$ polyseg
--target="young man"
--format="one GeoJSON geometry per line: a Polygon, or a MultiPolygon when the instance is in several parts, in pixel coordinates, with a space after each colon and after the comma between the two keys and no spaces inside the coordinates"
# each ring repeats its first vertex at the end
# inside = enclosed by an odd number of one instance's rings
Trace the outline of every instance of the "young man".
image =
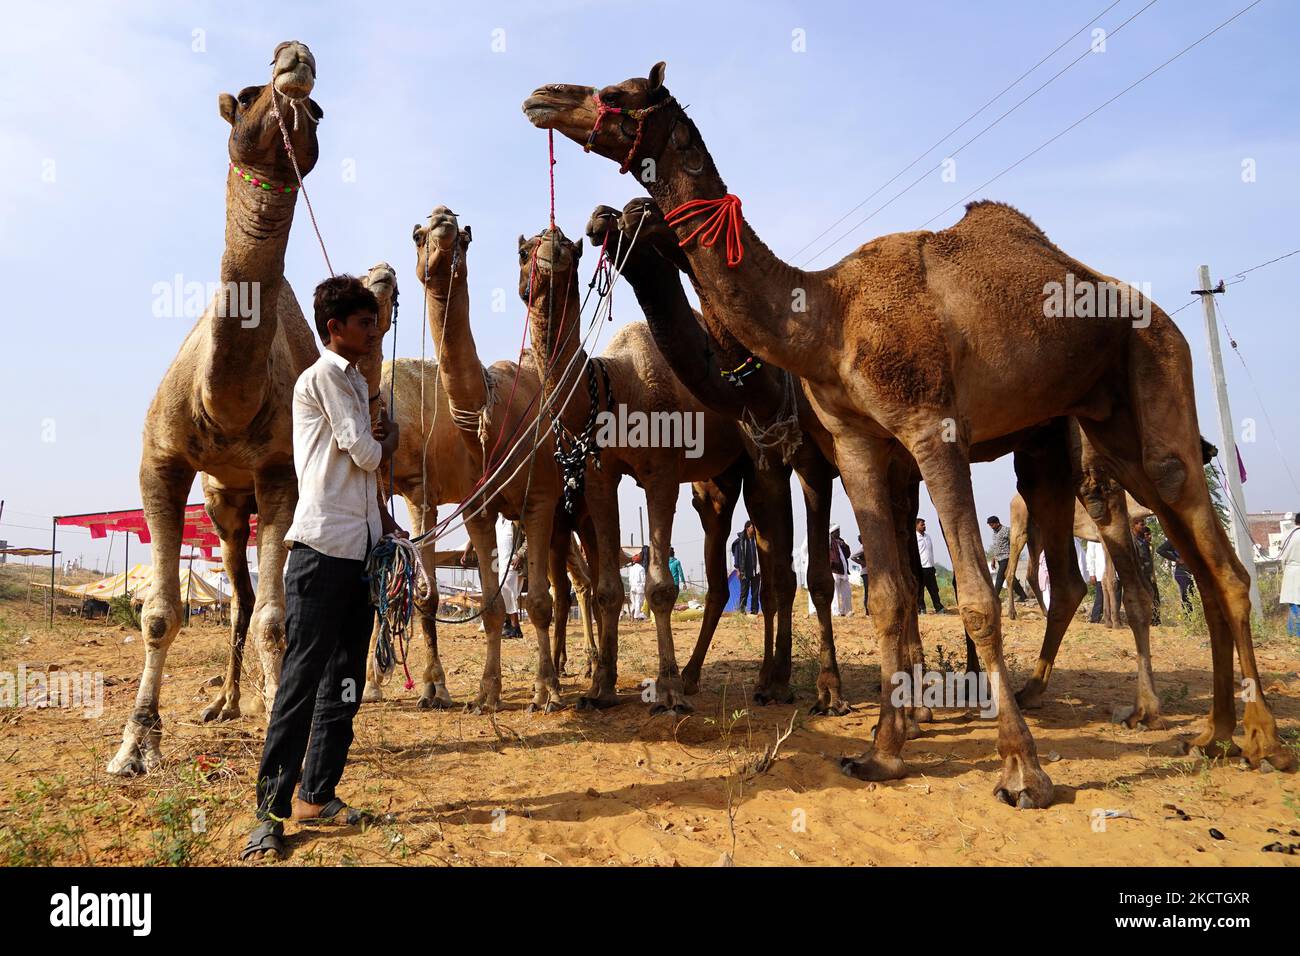
{"type": "Polygon", "coordinates": [[[646,620],[646,616],[642,610],[645,600],[646,578],[646,569],[641,555],[637,555],[629,566],[629,579],[628,594],[630,617],[632,621],[646,620]]]}
{"type": "Polygon", "coordinates": [[[929,593],[934,613],[944,613],[939,594],[934,559],[933,543],[926,531],[926,523],[924,519],[917,519],[916,524],[917,543],[920,557],[921,577],[918,583],[918,614],[925,614],[925,592],[929,593]]]}
{"type": "MultiPolygon", "coordinates": [[[[993,532],[992,556],[996,563],[995,593],[999,596],[1004,582],[1007,578],[1010,555],[1010,528],[1002,524],[998,516],[989,516],[986,522],[993,532]]],[[[1011,583],[1016,600],[1021,601],[1028,599],[1015,575],[1015,569],[1010,570],[1011,583]]]]}
{"type": "Polygon", "coordinates": [[[315,325],[326,350],[298,379],[293,395],[293,444],[299,494],[293,522],[285,536],[290,550],[285,574],[286,648],[279,687],[267,731],[257,783],[257,826],[252,832],[240,858],[284,858],[283,821],[356,823],[362,816],[335,796],[353,737],[352,722],[359,705],[374,614],[363,569],[366,555],[385,533],[403,534],[379,503],[375,472],[397,447],[398,427],[389,417],[370,427],[368,386],[356,363],[378,344],[377,301],[357,277],[341,275],[323,281],[314,292],[315,325]]]}
{"type": "Polygon", "coordinates": [[[869,597],[868,574],[865,559],[865,547],[859,534],[857,538],[859,546],[858,551],[851,556],[852,560],[857,563],[861,570],[861,574],[864,594],[864,613],[870,616],[869,597]]]}
{"type": "Polygon", "coordinates": [[[520,578],[518,571],[518,552],[515,545],[516,533],[515,521],[499,514],[496,525],[497,554],[496,559],[501,598],[505,606],[506,616],[502,634],[503,638],[523,638],[519,616],[520,578]]]}
{"type": "Polygon", "coordinates": [[[670,547],[668,564],[670,575],[681,593],[686,587],[687,583],[680,560],[676,557],[674,549],[670,547]]]}
{"type": "Polygon", "coordinates": [[[737,572],[739,581],[739,602],[738,611],[744,614],[748,597],[750,615],[757,615],[760,609],[760,577],[756,541],[756,531],[751,521],[747,520],[743,528],[732,542],[731,551],[734,567],[737,572]]]}
{"type": "Polygon", "coordinates": [[[1134,518],[1132,524],[1133,536],[1138,558],[1139,571],[1151,586],[1153,601],[1151,625],[1160,625],[1160,593],[1155,573],[1153,552],[1151,544],[1152,534],[1144,518],[1134,518]]]}
{"type": "Polygon", "coordinates": [[[850,616],[852,612],[851,589],[848,576],[850,552],[848,544],[842,540],[839,524],[831,524],[829,531],[829,560],[833,578],[834,596],[832,610],[833,616],[850,616]]]}

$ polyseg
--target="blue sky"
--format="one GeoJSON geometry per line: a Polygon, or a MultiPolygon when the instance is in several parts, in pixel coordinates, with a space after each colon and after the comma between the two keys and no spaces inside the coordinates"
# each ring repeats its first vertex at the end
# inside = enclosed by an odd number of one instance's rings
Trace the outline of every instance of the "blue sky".
{"type": "MultiPolygon", "coordinates": [[[[7,397],[0,404],[0,496],[7,500],[0,535],[15,544],[46,545],[50,515],[139,505],[137,474],[144,411],[192,320],[152,316],[155,282],[216,279],[222,241],[227,124],[217,114],[216,95],[264,81],[276,42],[303,39],[318,58],[321,158],[307,184],[335,267],[359,273],[380,259],[394,263],[405,291],[397,353],[418,356],[421,345],[411,226],[444,202],[475,230],[470,263],[474,329],[485,360],[515,356],[524,315],[515,290],[515,236],[538,232],[547,218],[546,139],[519,112],[523,97],[543,82],[611,83],[667,60],[666,83],[691,112],[752,226],[787,259],[1100,11],[1108,1],[1025,3],[656,3],[555,2],[537,5],[429,3],[347,7],[323,4],[27,4],[9,9],[0,49],[0,255],[11,314],[0,364],[7,397]],[[792,49],[796,29],[807,39],[804,53],[792,49]]],[[[979,194],[1017,204],[1070,254],[1109,274],[1145,283],[1168,312],[1187,301],[1202,262],[1219,278],[1300,247],[1294,224],[1300,211],[1300,74],[1294,59],[1300,5],[1267,0],[979,194]],[[1242,181],[1246,160],[1253,160],[1255,182],[1242,181]]],[[[933,173],[814,264],[825,265],[876,235],[915,228],[1240,9],[1250,0],[1161,0],[959,155],[954,183],[933,173]]],[[[1242,443],[1250,510],[1299,508],[1300,453],[1295,395],[1296,257],[1251,274],[1220,299],[1251,376],[1232,353],[1225,357],[1235,419],[1256,419],[1257,441],[1242,443]]],[[[619,206],[640,191],[615,166],[557,141],[557,219],[572,236],[598,202],[619,206]]],[[[837,236],[1089,47],[1089,29],[829,236],[837,236]]],[[[288,276],[303,304],[325,268],[301,203],[287,257],[288,276]]],[[[1218,445],[1200,307],[1176,316],[1192,347],[1201,430],[1218,445]]],[[[1009,459],[974,469],[980,512],[1005,514],[1014,487],[1009,459]]],[[[692,577],[698,573],[701,530],[684,494],[673,537],[692,577]]],[[[644,497],[629,480],[621,497],[625,541],[644,497]]],[[[103,556],[103,543],[69,532],[62,540],[71,555],[103,556]]],[[[1123,0],[1096,23],[1111,30],[1147,1],[1123,0]]],[[[615,324],[640,319],[632,295],[616,297],[615,324]]],[[[836,519],[853,526],[847,500],[837,487],[836,519]]],[[[960,206],[934,222],[939,229],[957,220],[960,206]]]]}

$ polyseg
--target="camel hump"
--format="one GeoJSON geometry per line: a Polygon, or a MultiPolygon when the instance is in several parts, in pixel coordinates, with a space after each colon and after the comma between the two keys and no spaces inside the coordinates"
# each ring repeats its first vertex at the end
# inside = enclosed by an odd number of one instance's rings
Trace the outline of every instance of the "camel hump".
{"type": "Polygon", "coordinates": [[[1002,231],[1013,230],[1019,233],[1027,232],[1048,245],[1052,245],[1051,241],[1036,223],[1028,216],[1006,202],[990,200],[978,200],[966,204],[966,214],[953,228],[979,228],[996,229],[1002,231]]]}

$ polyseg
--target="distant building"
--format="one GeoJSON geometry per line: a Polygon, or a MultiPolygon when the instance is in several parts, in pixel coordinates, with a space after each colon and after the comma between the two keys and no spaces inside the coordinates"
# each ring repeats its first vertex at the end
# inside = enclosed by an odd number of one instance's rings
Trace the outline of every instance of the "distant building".
{"type": "Polygon", "coordinates": [[[1276,556],[1282,540],[1295,524],[1291,519],[1291,512],[1268,512],[1248,513],[1248,523],[1251,539],[1263,556],[1270,557],[1276,556]]]}

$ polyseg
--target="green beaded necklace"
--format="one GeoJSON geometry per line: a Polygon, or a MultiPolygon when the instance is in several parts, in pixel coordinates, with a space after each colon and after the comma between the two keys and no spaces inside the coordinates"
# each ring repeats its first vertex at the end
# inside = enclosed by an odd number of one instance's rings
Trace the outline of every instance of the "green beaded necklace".
{"type": "Polygon", "coordinates": [[[254,187],[269,191],[277,192],[287,194],[292,193],[297,187],[293,185],[277,186],[271,183],[253,176],[248,172],[239,168],[235,163],[231,162],[228,167],[245,181],[250,183],[254,187]]]}

